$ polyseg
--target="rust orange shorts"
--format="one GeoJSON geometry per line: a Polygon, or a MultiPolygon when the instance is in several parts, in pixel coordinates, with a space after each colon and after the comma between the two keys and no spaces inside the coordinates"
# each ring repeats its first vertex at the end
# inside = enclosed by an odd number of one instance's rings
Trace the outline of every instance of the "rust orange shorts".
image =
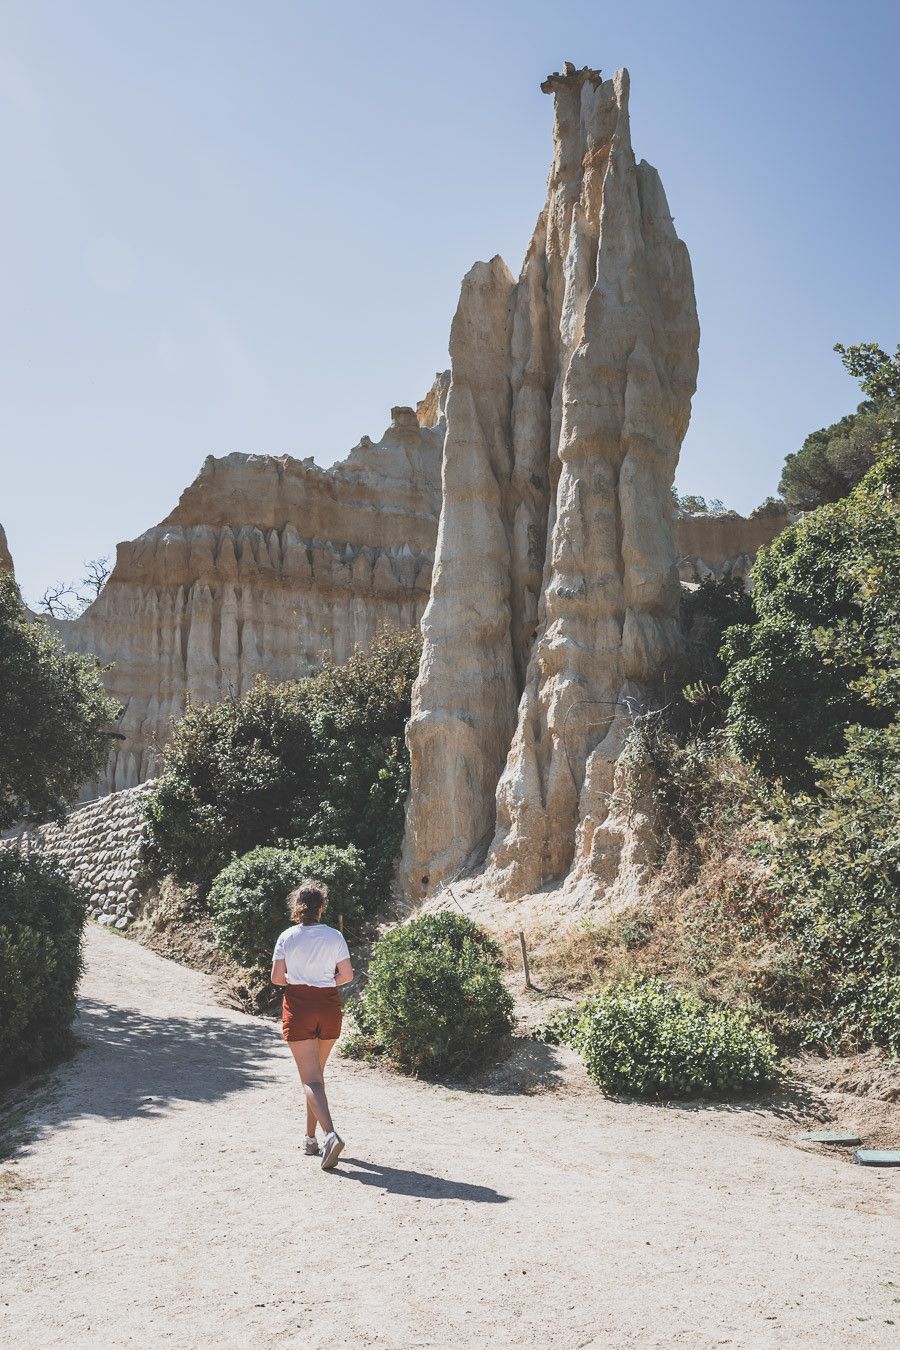
{"type": "Polygon", "coordinates": [[[342,1011],[339,992],[336,987],[318,987],[306,985],[289,984],[283,987],[282,1015],[284,1040],[289,1042],[313,1039],[337,1039],[340,1034],[342,1023],[342,1011]]]}

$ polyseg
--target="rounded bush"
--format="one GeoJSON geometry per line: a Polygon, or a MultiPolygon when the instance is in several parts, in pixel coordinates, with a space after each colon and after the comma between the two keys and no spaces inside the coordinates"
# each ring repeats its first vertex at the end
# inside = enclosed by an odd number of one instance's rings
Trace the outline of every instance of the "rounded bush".
{"type": "Polygon", "coordinates": [[[217,944],[221,951],[243,966],[267,971],[277,936],[291,923],[286,897],[304,878],[311,877],[326,883],[330,893],[324,920],[337,924],[337,915],[354,918],[359,914],[365,871],[362,854],[354,847],[340,848],[325,845],[311,848],[283,849],[268,847],[257,848],[228,864],[213,881],[208,898],[217,944]]]}
{"type": "Polygon", "coordinates": [[[24,858],[11,849],[0,851],[0,1081],[7,1081],[21,1073],[32,1071],[53,1060],[66,1049],[70,1039],[70,1026],[75,1014],[77,989],[82,969],[82,939],[85,920],[85,896],[50,862],[41,858],[24,858]]]}
{"type": "Polygon", "coordinates": [[[408,1073],[428,1075],[469,1072],[487,1059],[512,1028],[512,999],[501,978],[499,946],[463,914],[442,913],[421,917],[384,935],[373,948],[367,987],[353,1014],[361,1031],[408,1073]]]}
{"type": "Polygon", "coordinates": [[[653,977],[609,989],[587,1004],[570,1041],[580,1051],[591,1079],[607,1091],[649,1098],[687,1098],[703,1093],[726,1095],[760,1086],[775,1076],[777,1054],[768,1035],[753,1026],[742,1012],[706,1003],[691,992],[671,988],[653,977]]]}

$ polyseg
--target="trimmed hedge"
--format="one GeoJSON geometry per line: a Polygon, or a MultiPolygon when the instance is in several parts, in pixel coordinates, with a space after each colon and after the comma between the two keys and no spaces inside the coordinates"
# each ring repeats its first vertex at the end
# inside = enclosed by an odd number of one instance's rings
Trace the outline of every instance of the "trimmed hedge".
{"type": "Polygon", "coordinates": [[[246,968],[267,971],[277,936],[292,923],[288,910],[287,895],[306,877],[327,883],[330,895],[324,919],[336,925],[338,915],[343,915],[345,923],[357,920],[361,912],[361,898],[366,872],[363,855],[353,846],[344,849],[325,845],[319,847],[291,849],[258,847],[226,866],[214,880],[208,898],[217,944],[221,951],[246,968]]]}
{"type": "Polygon", "coordinates": [[[472,1071],[491,1057],[512,1028],[513,1000],[502,979],[499,946],[463,914],[443,913],[420,917],[388,933],[374,945],[365,993],[352,1007],[355,1022],[369,1045],[384,1052],[404,1071],[415,1075],[462,1074],[472,1071]]]}
{"type": "Polygon", "coordinates": [[[82,939],[85,920],[85,896],[50,862],[41,858],[24,858],[14,850],[0,850],[0,1083],[42,1067],[61,1055],[70,1044],[70,1027],[75,1014],[77,989],[82,971],[82,939]]]}

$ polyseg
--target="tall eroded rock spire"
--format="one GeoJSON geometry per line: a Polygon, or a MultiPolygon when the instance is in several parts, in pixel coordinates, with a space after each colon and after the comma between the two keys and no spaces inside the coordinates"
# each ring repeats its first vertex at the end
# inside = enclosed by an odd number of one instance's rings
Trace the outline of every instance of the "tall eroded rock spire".
{"type": "Polygon", "coordinates": [[[402,870],[408,892],[415,897],[487,857],[489,879],[499,892],[514,897],[575,875],[604,883],[616,867],[611,832],[602,829],[612,774],[630,712],[652,690],[677,646],[678,583],[669,494],[696,382],[699,333],[688,252],[676,235],[659,175],[631,150],[626,70],[603,82],[599,71],[567,65],[541,85],[554,98],[554,153],[546,198],[517,283],[500,258],[475,265],[465,279],[450,338],[451,373],[443,470],[443,497],[431,597],[423,619],[424,653],[408,731],[413,782],[402,870]]]}

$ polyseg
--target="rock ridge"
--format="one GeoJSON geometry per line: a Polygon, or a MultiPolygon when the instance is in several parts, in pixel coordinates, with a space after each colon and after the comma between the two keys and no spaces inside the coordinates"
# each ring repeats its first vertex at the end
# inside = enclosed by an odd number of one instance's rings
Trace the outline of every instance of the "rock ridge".
{"type": "Polygon", "coordinates": [[[340,662],[387,625],[406,630],[418,624],[428,599],[439,501],[446,377],[438,375],[420,418],[411,407],[394,407],[391,425],[378,443],[365,436],[342,462],[323,470],[310,458],[234,453],[218,458],[209,456],[166,520],[118,546],[115,566],[98,598],[76,620],[52,622],[69,649],[95,654],[105,667],[104,683],[123,708],[119,732],[100,782],[85,786],[89,797],[136,785],[157,774],[173,720],[182,716],[188,701],[205,702],[240,696],[260,673],[276,681],[299,677],[320,666],[324,653],[340,662]]]}

